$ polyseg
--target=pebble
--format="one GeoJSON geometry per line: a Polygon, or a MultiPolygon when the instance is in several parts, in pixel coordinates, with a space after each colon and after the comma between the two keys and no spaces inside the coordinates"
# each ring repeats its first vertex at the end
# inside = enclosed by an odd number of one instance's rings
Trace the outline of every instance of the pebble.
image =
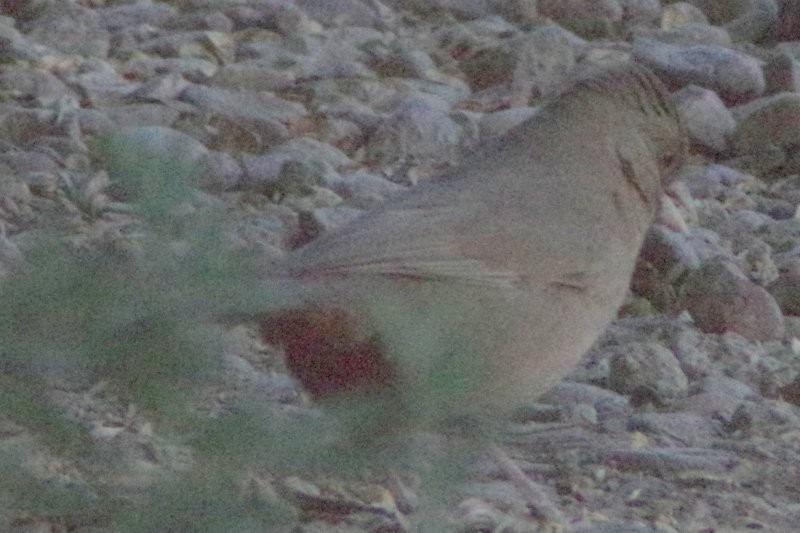
{"type": "Polygon", "coordinates": [[[763,94],[766,87],[761,61],[754,57],[725,47],[714,45],[686,45],[662,43],[649,39],[642,38],[634,40],[632,54],[635,59],[658,73],[670,87],[677,89],[690,84],[694,84],[715,91],[727,105],[746,102],[763,94]]]}
{"type": "Polygon", "coordinates": [[[686,307],[699,327],[704,331],[711,333],[721,333],[732,331],[752,340],[769,340],[782,338],[785,331],[782,314],[778,305],[770,294],[763,288],[750,281],[742,272],[731,263],[723,260],[713,260],[707,262],[698,269],[689,274],[681,289],[686,307]]]}

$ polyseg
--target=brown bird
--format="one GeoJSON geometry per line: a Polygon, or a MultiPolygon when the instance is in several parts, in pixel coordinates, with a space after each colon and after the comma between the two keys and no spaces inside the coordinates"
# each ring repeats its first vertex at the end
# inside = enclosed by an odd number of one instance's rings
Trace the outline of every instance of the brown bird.
{"type": "Polygon", "coordinates": [[[265,340],[283,346],[289,368],[313,397],[323,398],[349,391],[390,391],[405,419],[427,425],[464,414],[495,420],[522,402],[535,399],[570,371],[615,315],[626,294],[640,245],[658,204],[663,179],[683,161],[687,148],[686,137],[662,84],[652,72],[631,62],[610,67],[587,69],[568,89],[529,119],[480,148],[442,176],[397,195],[353,221],[289,253],[278,275],[294,283],[299,296],[292,309],[272,314],[262,323],[265,340]]]}

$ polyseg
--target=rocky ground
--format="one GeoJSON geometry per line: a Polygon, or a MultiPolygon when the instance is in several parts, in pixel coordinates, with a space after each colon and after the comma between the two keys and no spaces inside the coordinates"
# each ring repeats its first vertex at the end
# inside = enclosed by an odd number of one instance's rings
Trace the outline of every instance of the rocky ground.
{"type": "Polygon", "coordinates": [[[404,485],[372,472],[353,480],[324,465],[310,475],[297,456],[322,453],[312,434],[275,443],[287,433],[256,425],[243,427],[241,398],[260,398],[249,405],[319,425],[321,418],[283,371],[277,350],[261,344],[251,324],[230,324],[201,338],[223,341],[208,358],[219,363],[221,379],[204,381],[184,368],[192,358],[168,360],[162,353],[195,354],[195,348],[167,344],[194,319],[223,298],[201,275],[221,272],[231,297],[248,292],[231,282],[238,270],[194,253],[199,250],[261,258],[264,262],[352,218],[396,191],[436,175],[477,144],[520,122],[557,91],[575,65],[632,59],[649,67],[667,84],[692,139],[692,159],[667,191],[657,223],[647,237],[626,307],[577,370],[537,404],[521,408],[504,443],[515,460],[545,487],[576,531],[625,532],[796,531],[800,515],[800,40],[800,8],[790,0],[668,2],[656,0],[188,0],[169,2],[93,0],[4,0],[0,22],[0,252],[3,377],[0,401],[0,530],[27,532],[62,531],[405,531],[522,532],[542,529],[516,490],[488,460],[475,460],[432,523],[419,472],[399,471],[404,485]],[[193,390],[193,415],[172,412],[172,382],[193,390]],[[71,260],[41,243],[53,234],[71,260]],[[218,250],[197,236],[211,230],[223,243],[218,250]],[[188,300],[184,287],[206,291],[188,300]],[[114,257],[98,268],[97,258],[114,257]]]}

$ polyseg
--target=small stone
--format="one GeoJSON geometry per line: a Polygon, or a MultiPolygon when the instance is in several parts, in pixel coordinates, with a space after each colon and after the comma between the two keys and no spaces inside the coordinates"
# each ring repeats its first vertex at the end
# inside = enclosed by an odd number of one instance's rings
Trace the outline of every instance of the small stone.
{"type": "Polygon", "coordinates": [[[736,127],[736,122],[732,114],[717,95],[713,91],[694,85],[690,85],[672,94],[673,101],[692,141],[697,144],[713,152],[718,153],[724,152],[728,146],[728,139],[733,133],[736,127]]]}
{"type": "Polygon", "coordinates": [[[782,52],[775,52],[767,61],[764,67],[765,78],[766,82],[766,95],[774,94],[784,92],[796,92],[800,91],[800,64],[797,59],[786,53],[782,52]]]}
{"type": "Polygon", "coordinates": [[[673,353],[661,344],[649,342],[632,342],[621,345],[605,347],[604,352],[610,362],[609,387],[620,393],[630,395],[633,405],[653,402],[660,404],[676,398],[684,397],[688,390],[688,381],[673,353]]]}
{"type": "Polygon", "coordinates": [[[727,166],[719,164],[713,164],[705,166],[698,166],[688,165],[682,169],[679,179],[686,184],[694,199],[721,198],[730,193],[731,189],[743,188],[753,183],[756,179],[748,174],[727,166]]]}
{"type": "Polygon", "coordinates": [[[310,241],[323,233],[328,232],[349,222],[357,218],[363,214],[364,210],[343,206],[333,206],[329,207],[321,207],[305,213],[301,213],[299,219],[300,229],[303,234],[303,241],[310,241]]]}
{"type": "Polygon", "coordinates": [[[48,107],[60,102],[69,103],[76,107],[79,97],[57,77],[46,71],[5,64],[0,72],[0,88],[5,94],[23,103],[34,104],[38,107],[48,107]]]}
{"type": "Polygon", "coordinates": [[[660,442],[668,443],[683,447],[710,447],[712,443],[718,436],[718,432],[712,422],[711,418],[692,413],[684,413],[647,413],[635,414],[629,419],[628,431],[637,431],[651,435],[660,442]]]}
{"type": "Polygon", "coordinates": [[[179,14],[176,8],[162,2],[138,2],[134,3],[95,8],[94,10],[100,17],[107,29],[113,31],[124,28],[146,24],[157,27],[163,27],[176,20],[179,14]]]}
{"type": "Polygon", "coordinates": [[[73,2],[44,2],[34,19],[28,20],[23,24],[21,29],[26,33],[27,38],[36,43],[43,44],[67,54],[81,55],[86,57],[103,58],[107,56],[110,45],[110,34],[106,29],[100,15],[93,10],[73,2]]]}
{"type": "Polygon", "coordinates": [[[766,286],[776,280],[779,276],[778,269],[775,264],[772,257],[772,250],[770,246],[760,239],[754,237],[744,250],[737,254],[737,264],[749,279],[762,286],[766,286]]]}
{"type": "Polygon", "coordinates": [[[752,340],[769,340],[782,338],[785,330],[780,309],[774,298],[763,288],[753,283],[736,267],[730,262],[718,259],[708,261],[699,269],[689,274],[681,289],[683,303],[701,329],[710,333],[721,333],[732,331],[752,340]]]}
{"type": "Polygon", "coordinates": [[[783,148],[794,145],[800,144],[800,131],[792,125],[800,121],[800,93],[783,92],[772,96],[764,97],[742,106],[732,109],[734,116],[737,120],[737,127],[731,139],[731,147],[739,153],[747,153],[754,152],[767,145],[773,145],[783,148]]]}
{"type": "Polygon", "coordinates": [[[412,97],[403,100],[390,118],[378,127],[369,138],[366,145],[366,159],[383,167],[389,167],[411,161],[416,165],[435,168],[439,164],[453,162],[460,153],[463,129],[440,106],[432,105],[429,101],[412,97]]]}
{"type": "Polygon", "coordinates": [[[800,258],[791,258],[781,263],[778,267],[778,278],[775,282],[768,286],[768,290],[774,297],[783,312],[788,315],[800,316],[800,258]]]}
{"type": "Polygon", "coordinates": [[[538,0],[537,5],[538,12],[542,16],[551,18],[566,28],[585,38],[608,36],[612,33],[612,24],[622,20],[623,8],[616,0],[538,0]]]}
{"type": "Polygon", "coordinates": [[[367,1],[361,0],[296,0],[295,4],[311,18],[325,25],[342,26],[352,26],[375,27],[379,22],[378,13],[367,1]]]}
{"type": "Polygon", "coordinates": [[[779,41],[796,41],[800,40],[800,4],[793,0],[778,0],[779,10],[779,16],[776,31],[776,39],[779,41]]]}
{"type": "Polygon", "coordinates": [[[708,25],[708,19],[701,9],[694,5],[688,2],[679,1],[672,3],[663,7],[661,18],[661,29],[668,30],[681,26],[689,24],[699,24],[708,25]]]}
{"type": "Polygon", "coordinates": [[[695,0],[695,3],[705,4],[706,11],[712,23],[721,23],[728,31],[735,42],[741,42],[758,43],[768,37],[778,23],[778,9],[775,0],[751,0],[728,2],[724,2],[704,0],[700,1],[695,0]]]}
{"type": "Polygon", "coordinates": [[[694,84],[713,90],[729,105],[743,102],[763,94],[765,87],[765,82],[760,60],[741,52],[719,46],[707,45],[684,45],[663,43],[649,39],[640,38],[634,40],[632,52],[633,59],[652,69],[672,89],[678,89],[686,85],[694,84]]]}
{"type": "Polygon", "coordinates": [[[657,30],[647,27],[639,29],[639,31],[634,34],[638,37],[650,38],[661,42],[688,45],[712,45],[726,47],[731,47],[732,43],[730,36],[726,30],[717,26],[699,23],[690,23],[681,25],[668,29],[657,30]]]}

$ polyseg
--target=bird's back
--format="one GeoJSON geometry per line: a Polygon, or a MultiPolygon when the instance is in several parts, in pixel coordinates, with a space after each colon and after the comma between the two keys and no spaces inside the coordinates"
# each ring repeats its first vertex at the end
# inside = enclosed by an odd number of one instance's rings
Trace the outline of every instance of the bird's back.
{"type": "MultiPolygon", "coordinates": [[[[664,173],[682,160],[686,147],[685,135],[658,79],[643,67],[627,64],[587,73],[533,117],[477,150],[444,176],[398,195],[346,225],[316,239],[287,257],[287,273],[311,287],[317,313],[327,308],[345,310],[355,321],[367,323],[379,345],[398,379],[421,396],[438,373],[458,384],[471,400],[490,408],[515,400],[535,398],[567,373],[610,321],[624,298],[642,239],[654,213],[664,173]]],[[[431,402],[443,401],[440,393],[431,402]]]]}

